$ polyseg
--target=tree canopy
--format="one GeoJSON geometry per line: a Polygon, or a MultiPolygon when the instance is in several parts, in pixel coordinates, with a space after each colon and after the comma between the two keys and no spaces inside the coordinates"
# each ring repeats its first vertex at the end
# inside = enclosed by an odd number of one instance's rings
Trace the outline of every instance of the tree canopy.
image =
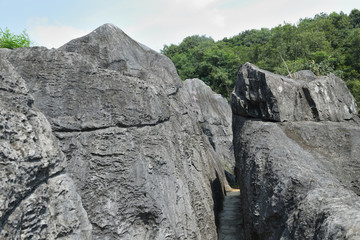
{"type": "Polygon", "coordinates": [[[259,30],[246,30],[233,37],[215,41],[211,37],[195,35],[187,37],[178,45],[165,45],[161,52],[170,58],[174,63],[182,80],[189,78],[200,78],[215,91],[228,98],[234,87],[238,67],[246,62],[250,62],[261,68],[283,75],[288,75],[300,70],[306,69],[311,70],[318,75],[325,75],[331,72],[345,80],[360,107],[360,13],[359,9],[353,9],[349,15],[342,12],[338,13],[334,12],[330,14],[321,13],[311,18],[300,19],[297,24],[285,23],[271,29],[263,28],[259,30]]]}

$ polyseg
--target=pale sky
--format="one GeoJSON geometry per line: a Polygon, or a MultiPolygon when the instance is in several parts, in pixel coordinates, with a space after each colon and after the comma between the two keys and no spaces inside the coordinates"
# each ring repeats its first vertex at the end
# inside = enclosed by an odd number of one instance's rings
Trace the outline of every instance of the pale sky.
{"type": "Polygon", "coordinates": [[[254,0],[100,0],[17,0],[13,2],[6,0],[0,0],[0,28],[8,28],[17,35],[25,28],[36,45],[45,46],[49,48],[57,48],[74,38],[85,35],[105,23],[113,23],[134,39],[157,51],[163,48],[164,44],[179,44],[185,37],[196,34],[206,35],[218,40],[236,35],[245,30],[265,27],[270,28],[286,22],[296,24],[300,18],[312,17],[319,13],[343,12],[349,14],[353,8],[360,9],[360,0],[354,0],[254,0]]]}

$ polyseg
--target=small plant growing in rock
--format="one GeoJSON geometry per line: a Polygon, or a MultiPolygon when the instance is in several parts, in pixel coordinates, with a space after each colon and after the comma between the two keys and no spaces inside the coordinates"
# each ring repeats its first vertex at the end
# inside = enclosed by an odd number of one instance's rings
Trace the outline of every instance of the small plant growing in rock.
{"type": "Polygon", "coordinates": [[[29,47],[31,43],[30,39],[28,35],[25,30],[20,34],[18,35],[11,33],[9,29],[7,28],[4,29],[4,30],[0,28],[0,48],[6,48],[13,49],[21,47],[29,47]]]}

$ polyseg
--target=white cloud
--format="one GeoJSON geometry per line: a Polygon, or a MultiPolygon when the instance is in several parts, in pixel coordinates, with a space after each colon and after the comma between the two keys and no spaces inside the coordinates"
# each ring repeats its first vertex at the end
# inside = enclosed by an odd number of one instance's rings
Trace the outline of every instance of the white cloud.
{"type": "Polygon", "coordinates": [[[37,25],[29,28],[29,34],[31,38],[35,43],[35,45],[44,46],[48,48],[57,48],[63,45],[71,40],[85,35],[89,33],[90,31],[75,28],[70,26],[60,25],[37,25]]]}

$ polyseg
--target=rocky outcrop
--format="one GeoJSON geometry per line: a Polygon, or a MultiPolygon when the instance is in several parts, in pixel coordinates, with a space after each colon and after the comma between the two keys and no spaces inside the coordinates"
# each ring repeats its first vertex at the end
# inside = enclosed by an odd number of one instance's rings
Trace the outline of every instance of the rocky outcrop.
{"type": "Polygon", "coordinates": [[[240,68],[236,87],[231,99],[233,118],[234,141],[236,164],[239,172],[241,195],[244,214],[245,234],[248,239],[360,239],[360,184],[358,178],[360,171],[360,128],[355,101],[342,81],[333,75],[313,79],[293,80],[267,72],[247,63],[240,68]]]}
{"type": "Polygon", "coordinates": [[[42,113],[33,107],[34,100],[29,93],[24,80],[16,72],[10,63],[5,59],[3,53],[7,50],[0,50],[0,90],[1,94],[0,103],[0,195],[0,239],[91,239],[91,225],[82,204],[80,197],[77,193],[73,182],[65,172],[66,164],[65,156],[60,149],[57,141],[52,133],[50,125],[42,113]]]}
{"type": "MultiPolygon", "coordinates": [[[[189,106],[192,98],[182,84],[171,61],[166,57],[153,51],[131,39],[117,27],[107,23],[86,36],[72,41],[58,49],[48,49],[39,47],[10,50],[0,50],[1,58],[10,63],[12,72],[22,79],[33,99],[32,105],[44,122],[48,121],[51,125],[45,125],[48,136],[55,134],[53,151],[57,151],[50,160],[55,162],[36,170],[25,170],[35,178],[44,175],[50,176],[51,181],[41,178],[44,187],[56,180],[57,175],[68,178],[68,186],[63,192],[60,187],[50,191],[49,188],[61,182],[57,181],[41,192],[58,201],[62,201],[57,194],[71,191],[73,202],[79,205],[70,209],[75,212],[71,226],[74,230],[68,229],[68,233],[76,233],[83,229],[92,234],[92,239],[217,239],[215,222],[220,208],[224,189],[224,171],[218,156],[198,122],[197,117],[189,106]],[[78,225],[75,218],[82,213],[84,219],[78,218],[78,225]],[[50,172],[46,175],[43,169],[50,172]],[[77,192],[80,197],[75,198],[77,192]]],[[[8,228],[15,209],[20,209],[15,203],[9,207],[5,207],[2,217],[2,229],[8,228]]],[[[56,226],[65,219],[44,221],[56,226]]],[[[38,214],[29,207],[24,213],[38,214]]],[[[60,235],[54,238],[70,239],[66,235],[60,235]]],[[[42,123],[38,125],[39,131],[45,131],[42,123]]],[[[61,218],[55,210],[48,213],[61,218]]],[[[19,186],[27,186],[22,177],[19,186]]],[[[86,239],[85,235],[79,236],[73,239],[86,239]]],[[[34,192],[26,190],[25,197],[34,192]]],[[[15,201],[22,198],[14,195],[15,201]]],[[[47,206],[47,201],[38,201],[47,206]]],[[[6,234],[5,230],[1,230],[1,234],[6,234]]],[[[23,234],[20,227],[19,234],[23,234]]]]}
{"type": "Polygon", "coordinates": [[[235,161],[232,141],[233,137],[232,132],[232,115],[231,108],[227,100],[219,94],[214,93],[209,86],[208,86],[202,81],[198,79],[188,79],[184,82],[184,86],[188,91],[191,97],[190,105],[197,116],[199,122],[203,132],[208,138],[211,145],[218,155],[222,164],[223,164],[228,180],[231,185],[235,185],[235,178],[234,173],[235,161]]]}
{"type": "MultiPolygon", "coordinates": [[[[239,71],[235,89],[235,94],[232,95],[232,104],[233,113],[242,116],[255,118],[259,118],[270,121],[342,121],[351,119],[357,112],[356,103],[353,97],[349,92],[344,82],[333,74],[326,76],[314,79],[311,73],[300,79],[292,79],[274,74],[260,69],[249,63],[245,63],[239,71]]],[[[295,74],[298,78],[306,72],[295,74]]]]}

